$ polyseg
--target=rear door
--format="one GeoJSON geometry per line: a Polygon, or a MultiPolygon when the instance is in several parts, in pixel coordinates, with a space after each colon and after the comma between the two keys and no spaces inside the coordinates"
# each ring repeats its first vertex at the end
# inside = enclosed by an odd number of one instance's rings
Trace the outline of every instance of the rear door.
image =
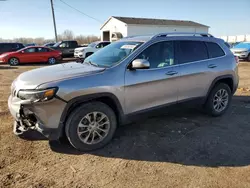
{"type": "Polygon", "coordinates": [[[51,56],[50,50],[47,48],[39,47],[38,46],[37,51],[39,57],[39,61],[42,62],[47,62],[48,60],[51,56]]]}
{"type": "Polygon", "coordinates": [[[207,91],[206,88],[209,82],[209,77],[208,60],[208,54],[206,44],[201,41],[181,40],[176,42],[176,55],[179,66],[178,68],[179,76],[178,81],[179,79],[178,86],[179,90],[178,95],[178,101],[183,101],[205,96],[207,91]]]}

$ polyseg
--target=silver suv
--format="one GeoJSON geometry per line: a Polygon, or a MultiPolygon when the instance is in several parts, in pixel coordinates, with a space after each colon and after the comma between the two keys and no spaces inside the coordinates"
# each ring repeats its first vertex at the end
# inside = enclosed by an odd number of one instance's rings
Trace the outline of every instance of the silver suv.
{"type": "Polygon", "coordinates": [[[172,33],[164,33],[153,36],[139,36],[125,38],[111,44],[85,59],[83,63],[72,62],[32,70],[19,75],[11,87],[11,95],[8,101],[10,112],[15,119],[14,128],[14,133],[18,135],[29,129],[34,129],[42,133],[52,140],[57,139],[65,135],[73,146],[77,149],[84,151],[92,150],[102,147],[112,139],[118,125],[126,123],[128,119],[141,113],[150,111],[165,106],[190,101],[198,101],[211,116],[220,116],[228,109],[231,99],[237,88],[239,80],[237,68],[238,61],[223,41],[208,34],[172,33]]]}

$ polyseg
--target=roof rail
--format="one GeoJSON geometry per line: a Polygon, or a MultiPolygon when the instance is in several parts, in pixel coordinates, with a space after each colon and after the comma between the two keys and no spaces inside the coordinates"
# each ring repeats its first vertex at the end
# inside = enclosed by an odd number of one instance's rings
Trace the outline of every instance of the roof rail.
{"type": "Polygon", "coordinates": [[[204,37],[212,37],[214,36],[208,33],[200,33],[184,32],[170,32],[168,33],[160,33],[153,36],[152,38],[162,37],[173,36],[181,35],[184,36],[190,35],[192,36],[196,36],[198,35],[204,37]]]}

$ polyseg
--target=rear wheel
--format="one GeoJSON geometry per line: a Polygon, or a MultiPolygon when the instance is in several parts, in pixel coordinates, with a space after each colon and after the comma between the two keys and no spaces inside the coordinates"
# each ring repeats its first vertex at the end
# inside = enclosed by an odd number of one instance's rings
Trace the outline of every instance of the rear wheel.
{"type": "Polygon", "coordinates": [[[223,83],[219,83],[214,87],[210,93],[206,102],[205,106],[207,113],[213,116],[219,116],[224,114],[228,108],[231,102],[232,97],[232,93],[231,90],[227,84],[223,83]]]}
{"type": "Polygon", "coordinates": [[[48,59],[48,63],[51,65],[55,64],[56,63],[56,59],[53,57],[52,57],[48,59]]]}
{"type": "Polygon", "coordinates": [[[11,66],[15,66],[19,64],[20,63],[18,58],[13,57],[9,59],[9,63],[11,66]]]}
{"type": "Polygon", "coordinates": [[[79,150],[84,151],[88,151],[97,149],[102,147],[109,143],[113,137],[117,126],[117,122],[116,117],[114,111],[110,107],[103,103],[99,102],[92,102],[83,105],[72,112],[68,119],[66,123],[65,131],[68,139],[72,146],[79,150]]]}

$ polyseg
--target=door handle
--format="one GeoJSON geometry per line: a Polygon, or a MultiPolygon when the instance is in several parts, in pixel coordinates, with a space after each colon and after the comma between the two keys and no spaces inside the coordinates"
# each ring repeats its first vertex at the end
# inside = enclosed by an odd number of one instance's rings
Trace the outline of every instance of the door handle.
{"type": "Polygon", "coordinates": [[[168,75],[172,76],[178,73],[179,72],[174,71],[170,71],[165,74],[168,75]]]}
{"type": "Polygon", "coordinates": [[[208,68],[216,68],[218,66],[214,64],[210,64],[209,66],[208,64],[208,68]]]}

